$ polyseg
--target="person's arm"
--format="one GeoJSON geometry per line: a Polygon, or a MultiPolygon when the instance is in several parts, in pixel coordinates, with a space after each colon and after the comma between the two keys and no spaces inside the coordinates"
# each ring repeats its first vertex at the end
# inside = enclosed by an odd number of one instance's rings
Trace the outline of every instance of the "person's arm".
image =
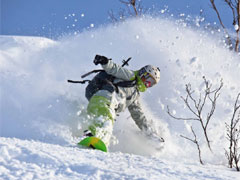
{"type": "Polygon", "coordinates": [[[125,81],[134,80],[135,78],[135,72],[122,67],[123,66],[118,65],[115,63],[111,61],[112,60],[107,58],[107,57],[99,55],[96,55],[93,62],[94,62],[95,65],[101,64],[103,69],[105,70],[107,74],[111,75],[120,79],[127,80],[125,81]]]}
{"type": "Polygon", "coordinates": [[[144,130],[144,131],[148,129],[148,122],[145,116],[141,106],[138,100],[135,100],[129,107],[128,105],[128,109],[130,113],[132,118],[135,122],[138,127],[142,130],[144,130]]]}
{"type": "Polygon", "coordinates": [[[103,65],[102,66],[104,70],[105,70],[107,74],[113,75],[113,76],[127,81],[132,80],[135,78],[135,74],[134,71],[124,68],[110,60],[109,60],[107,64],[103,65]]]}
{"type": "Polygon", "coordinates": [[[131,115],[136,124],[146,136],[150,137],[150,138],[158,143],[159,142],[164,142],[164,139],[158,135],[158,134],[155,128],[152,120],[147,120],[147,118],[145,116],[141,106],[138,100],[135,100],[128,108],[131,115]]]}

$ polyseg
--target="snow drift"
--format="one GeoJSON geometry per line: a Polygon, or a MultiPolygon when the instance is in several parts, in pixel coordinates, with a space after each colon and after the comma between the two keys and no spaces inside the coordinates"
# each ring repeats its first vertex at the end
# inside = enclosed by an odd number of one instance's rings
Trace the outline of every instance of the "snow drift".
{"type": "Polygon", "coordinates": [[[127,21],[119,24],[109,25],[86,31],[74,36],[66,36],[56,41],[38,37],[0,36],[0,78],[1,90],[0,99],[1,103],[0,130],[1,137],[35,141],[64,146],[70,146],[75,144],[82,132],[84,124],[84,114],[87,102],[84,96],[85,85],[68,84],[67,79],[79,80],[81,75],[93,69],[99,68],[92,63],[95,54],[105,55],[120,64],[123,59],[133,57],[128,68],[136,70],[147,64],[151,64],[161,67],[161,79],[159,84],[146,92],[142,94],[142,102],[148,118],[153,120],[166,141],[163,151],[157,151],[154,147],[145,145],[145,140],[129,116],[127,111],[117,118],[114,129],[114,134],[119,143],[110,147],[111,152],[117,151],[134,154],[155,156],[169,160],[190,161],[198,162],[198,153],[195,145],[179,136],[181,135],[192,136],[188,126],[193,125],[201,142],[204,161],[215,164],[226,164],[223,148],[227,148],[227,141],[225,137],[225,122],[229,122],[232,112],[233,104],[240,88],[239,81],[239,73],[240,67],[239,56],[227,50],[218,35],[210,34],[206,31],[194,29],[181,21],[169,20],[158,18],[141,18],[127,21]],[[203,89],[203,75],[217,88],[222,78],[224,85],[217,103],[216,111],[210,123],[208,130],[213,152],[209,152],[204,142],[204,136],[197,123],[192,122],[176,121],[169,117],[166,107],[169,106],[172,112],[179,117],[186,117],[190,115],[180,96],[185,96],[185,84],[190,83],[197,96],[203,89]]]}

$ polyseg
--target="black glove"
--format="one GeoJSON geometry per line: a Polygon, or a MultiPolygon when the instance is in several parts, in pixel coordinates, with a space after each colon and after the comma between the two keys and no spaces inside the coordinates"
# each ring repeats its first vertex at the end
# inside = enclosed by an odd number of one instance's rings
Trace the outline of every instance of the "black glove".
{"type": "Polygon", "coordinates": [[[100,65],[104,65],[108,63],[109,59],[104,56],[96,55],[94,61],[93,61],[95,65],[102,64],[100,65]]]}

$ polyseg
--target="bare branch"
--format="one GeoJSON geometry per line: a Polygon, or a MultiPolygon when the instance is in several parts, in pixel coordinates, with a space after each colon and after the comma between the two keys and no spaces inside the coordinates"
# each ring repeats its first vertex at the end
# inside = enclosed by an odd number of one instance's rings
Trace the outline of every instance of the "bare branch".
{"type": "Polygon", "coordinates": [[[228,163],[230,168],[232,168],[234,165],[238,172],[240,170],[239,167],[238,162],[239,164],[239,159],[240,155],[238,151],[239,149],[238,145],[240,134],[240,125],[237,130],[237,127],[240,121],[240,106],[239,102],[240,92],[237,96],[234,106],[233,113],[230,123],[230,125],[229,126],[226,122],[227,136],[228,141],[229,139],[229,152],[225,151],[227,152],[225,153],[228,159],[228,163]],[[236,114],[238,111],[238,116],[236,119],[236,114]]]}
{"type": "MultiPolygon", "coordinates": [[[[240,38],[239,39],[240,31],[240,0],[223,0],[230,9],[232,13],[232,19],[233,23],[232,23],[236,32],[236,37],[231,38],[234,39],[235,43],[235,49],[234,47],[235,52],[239,52],[240,38]]],[[[224,24],[221,18],[220,12],[218,10],[215,3],[215,0],[210,0],[211,4],[211,5],[213,9],[216,13],[221,26],[222,26],[223,29],[225,34],[227,35],[227,42],[230,48],[230,49],[234,49],[232,47],[233,43],[227,29],[224,24]]]]}
{"type": "Polygon", "coordinates": [[[237,24],[236,23],[236,16],[235,9],[234,5],[231,0],[225,0],[225,1],[228,5],[230,8],[232,12],[233,20],[233,25],[237,24]]]}
{"type": "Polygon", "coordinates": [[[119,0],[120,2],[127,5],[131,3],[127,2],[126,2],[122,0],[119,0]]]}
{"type": "Polygon", "coordinates": [[[239,52],[239,48],[240,40],[239,36],[240,32],[240,0],[238,0],[236,9],[237,11],[237,21],[238,29],[236,31],[237,35],[235,47],[235,51],[238,52],[239,52]]]}
{"type": "Polygon", "coordinates": [[[116,22],[120,20],[120,21],[124,21],[125,20],[127,16],[133,17],[137,17],[142,14],[143,10],[143,8],[141,4],[141,1],[135,0],[119,0],[119,2],[123,4],[125,7],[126,8],[122,8],[120,12],[118,14],[119,17],[116,17],[113,12],[112,10],[108,12],[110,19],[114,22],[116,22]]]}
{"type": "Polygon", "coordinates": [[[118,20],[114,15],[113,10],[110,10],[108,13],[108,14],[110,18],[113,22],[117,22],[118,20]]]}
{"type": "MultiPolygon", "coordinates": [[[[132,7],[134,11],[136,16],[138,16],[138,11],[136,7],[136,0],[128,0],[127,2],[122,0],[119,0],[119,1],[129,7],[129,6],[133,6],[132,7]]],[[[128,12],[131,14],[131,11],[128,12]]]]}
{"type": "Polygon", "coordinates": [[[198,100],[196,100],[193,96],[194,91],[191,88],[191,84],[186,84],[186,89],[185,89],[187,94],[185,98],[181,96],[181,97],[188,109],[193,115],[194,117],[189,118],[185,118],[177,117],[170,113],[169,107],[167,105],[167,113],[173,118],[177,120],[198,121],[199,121],[203,131],[208,147],[211,151],[210,141],[208,137],[207,128],[216,108],[216,103],[220,93],[219,92],[223,86],[223,84],[222,79],[218,88],[211,90],[212,86],[213,85],[209,83],[203,75],[203,78],[205,85],[204,95],[202,96],[201,92],[198,100]],[[206,104],[207,100],[211,103],[211,107],[209,111],[205,117],[204,117],[203,113],[203,109],[206,104]]]}
{"type": "Polygon", "coordinates": [[[215,4],[215,0],[210,0],[212,7],[216,13],[219,21],[224,31],[227,36],[228,44],[230,47],[232,44],[232,40],[231,42],[230,36],[225,26],[226,25],[224,25],[219,12],[215,4]]]}
{"type": "Polygon", "coordinates": [[[200,163],[203,165],[203,162],[201,158],[201,150],[199,144],[197,140],[197,137],[191,125],[191,130],[194,136],[194,139],[191,139],[185,136],[181,135],[180,136],[196,144],[198,150],[199,158],[200,163]]]}
{"type": "Polygon", "coordinates": [[[182,120],[193,121],[191,120],[195,121],[199,121],[199,119],[197,118],[180,118],[176,117],[173,115],[172,114],[171,112],[170,114],[169,106],[167,106],[167,110],[168,108],[167,112],[171,117],[177,120],[182,120]]]}

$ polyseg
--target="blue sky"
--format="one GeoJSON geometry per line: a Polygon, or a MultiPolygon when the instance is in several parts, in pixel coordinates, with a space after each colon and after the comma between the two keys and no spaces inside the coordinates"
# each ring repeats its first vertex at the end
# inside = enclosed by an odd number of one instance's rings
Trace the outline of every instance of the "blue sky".
{"type": "MultiPolygon", "coordinates": [[[[90,28],[94,28],[102,24],[110,23],[109,15],[108,13],[110,9],[117,13],[120,9],[125,7],[117,0],[0,0],[0,20],[1,18],[0,27],[0,34],[7,35],[19,35],[42,36],[48,37],[53,39],[65,33],[81,32],[83,29],[90,28]]],[[[142,0],[143,7],[152,9],[149,11],[158,13],[159,15],[161,10],[168,6],[169,14],[173,14],[175,18],[179,18],[179,14],[183,13],[187,15],[196,16],[200,14],[200,9],[204,9],[204,15],[207,22],[218,22],[216,15],[210,7],[209,0],[142,0]]],[[[224,14],[224,21],[227,22],[227,26],[229,27],[231,23],[229,16],[230,16],[228,9],[222,1],[218,1],[218,6],[222,14],[224,14]]]]}

